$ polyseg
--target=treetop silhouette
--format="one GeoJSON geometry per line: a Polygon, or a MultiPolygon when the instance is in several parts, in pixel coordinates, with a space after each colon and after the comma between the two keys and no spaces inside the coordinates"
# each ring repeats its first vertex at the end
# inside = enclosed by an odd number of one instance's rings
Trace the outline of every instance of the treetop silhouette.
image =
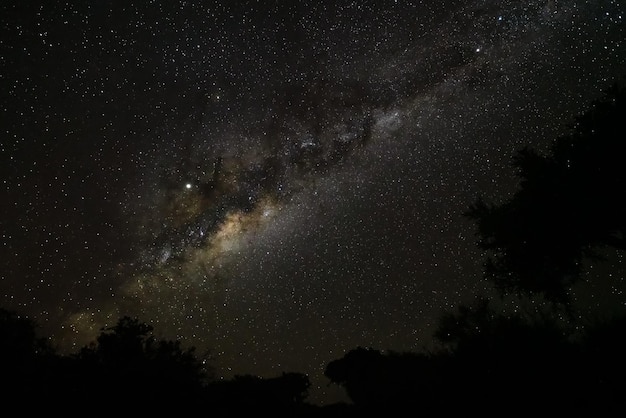
{"type": "Polygon", "coordinates": [[[511,199],[499,205],[492,205],[479,198],[464,214],[475,222],[477,227],[478,245],[489,253],[484,268],[485,277],[493,282],[500,293],[540,294],[553,302],[568,303],[568,289],[580,280],[584,260],[597,260],[600,255],[599,249],[609,247],[626,250],[626,166],[623,159],[626,154],[626,89],[616,86],[608,90],[603,98],[594,102],[588,111],[576,118],[571,133],[556,139],[546,156],[530,148],[524,148],[517,153],[513,162],[520,179],[519,188],[511,199]]]}

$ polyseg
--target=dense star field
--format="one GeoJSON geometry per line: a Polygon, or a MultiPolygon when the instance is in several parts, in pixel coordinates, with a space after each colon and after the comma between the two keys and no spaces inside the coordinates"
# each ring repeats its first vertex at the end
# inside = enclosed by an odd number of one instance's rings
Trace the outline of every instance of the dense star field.
{"type": "MultiPolygon", "coordinates": [[[[626,76],[626,7],[617,0],[593,1],[384,0],[323,2],[305,1],[138,1],[3,1],[0,5],[0,168],[2,175],[0,285],[0,306],[29,315],[61,351],[76,351],[125,314],[153,324],[156,332],[209,353],[220,377],[248,374],[271,377],[284,372],[306,372],[312,380],[311,401],[323,403],[342,399],[341,389],[328,386],[323,374],[326,364],[358,346],[409,352],[429,346],[434,325],[442,313],[493,289],[482,277],[482,253],[476,245],[475,226],[462,214],[479,195],[497,203],[513,194],[517,183],[510,158],[527,144],[543,150],[610,85],[626,76]]],[[[608,295],[618,306],[626,303],[622,285],[608,295]]]]}

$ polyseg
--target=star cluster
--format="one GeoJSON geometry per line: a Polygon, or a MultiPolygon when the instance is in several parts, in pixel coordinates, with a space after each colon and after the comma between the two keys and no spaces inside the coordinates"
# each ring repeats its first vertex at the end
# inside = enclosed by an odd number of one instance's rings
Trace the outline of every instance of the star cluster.
{"type": "Polygon", "coordinates": [[[134,315],[154,325],[156,332],[210,352],[222,377],[245,373],[271,377],[285,370],[311,374],[313,400],[324,403],[340,395],[327,388],[322,375],[325,365],[358,345],[397,350],[417,350],[429,344],[433,325],[441,313],[492,289],[481,278],[481,255],[474,242],[473,227],[461,214],[479,194],[497,201],[511,195],[517,182],[509,164],[513,153],[526,144],[545,148],[592,99],[625,73],[624,6],[618,1],[382,1],[296,2],[264,1],[200,2],[191,1],[5,2],[0,6],[1,168],[4,189],[0,281],[0,305],[31,315],[61,349],[72,351],[93,339],[100,327],[114,323],[121,315],[134,315]]]}

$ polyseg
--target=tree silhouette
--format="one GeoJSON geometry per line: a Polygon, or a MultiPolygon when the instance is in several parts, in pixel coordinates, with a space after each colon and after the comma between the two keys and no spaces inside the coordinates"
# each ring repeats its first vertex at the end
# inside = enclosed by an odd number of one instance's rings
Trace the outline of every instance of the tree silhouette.
{"type": "Polygon", "coordinates": [[[443,315],[433,336],[443,343],[443,350],[448,353],[451,367],[456,377],[451,380],[458,385],[455,389],[469,404],[483,392],[488,393],[492,400],[489,407],[501,408],[525,398],[529,405],[518,407],[530,413],[526,408],[536,408],[539,404],[544,410],[561,411],[568,406],[562,400],[580,392],[583,387],[572,364],[580,364],[581,358],[578,347],[563,328],[552,317],[536,316],[523,316],[519,313],[505,314],[495,311],[485,299],[479,299],[473,306],[459,306],[456,313],[447,313],[443,315]]]}
{"type": "Polygon", "coordinates": [[[0,308],[0,335],[2,335],[0,342],[0,359],[4,361],[11,359],[7,363],[17,364],[29,361],[36,357],[53,353],[54,351],[46,339],[37,336],[37,324],[31,319],[20,315],[16,312],[0,308]]]}
{"type": "Polygon", "coordinates": [[[48,366],[54,355],[54,350],[46,339],[37,336],[37,325],[34,321],[15,312],[0,308],[0,392],[5,400],[5,404],[11,401],[20,400],[30,393],[35,394],[41,394],[45,385],[44,379],[46,375],[41,371],[48,366]]]}
{"type": "Polygon", "coordinates": [[[139,408],[143,411],[163,412],[163,407],[177,405],[177,409],[191,410],[201,398],[208,371],[202,361],[195,356],[195,347],[182,350],[180,341],[159,340],[152,334],[153,328],[137,319],[126,316],[120,319],[115,326],[103,328],[95,343],[85,347],[75,355],[77,380],[82,383],[73,390],[87,403],[96,403],[100,400],[104,399],[117,405],[123,404],[130,408],[139,408]]]}
{"type": "MultiPolygon", "coordinates": [[[[419,412],[421,416],[446,416],[475,413],[485,416],[522,416],[552,414],[610,415],[626,410],[626,386],[623,377],[626,373],[626,320],[617,318],[591,324],[584,321],[562,320],[558,310],[542,305],[522,314],[519,309],[512,314],[497,311],[489,299],[478,299],[475,304],[442,314],[433,336],[440,345],[432,352],[398,355],[360,347],[329,363],[325,372],[330,381],[345,388],[359,415],[379,416],[405,410],[419,412]]],[[[511,199],[500,205],[489,205],[479,198],[465,214],[476,222],[479,246],[488,252],[484,273],[496,286],[502,297],[512,293],[524,297],[540,296],[573,314],[574,308],[568,304],[569,288],[581,279],[585,260],[599,261],[601,252],[609,247],[622,252],[625,248],[626,170],[622,164],[626,149],[626,90],[614,87],[575,122],[571,133],[556,140],[545,156],[529,148],[519,151],[513,160],[521,181],[518,189],[511,199]]]]}
{"type": "Polygon", "coordinates": [[[359,415],[372,416],[383,416],[387,414],[405,414],[409,412],[427,416],[436,411],[445,387],[449,382],[450,371],[447,367],[447,359],[445,355],[390,351],[385,353],[371,348],[358,347],[346,353],[343,358],[331,362],[326,366],[325,375],[333,384],[337,384],[345,388],[348,395],[356,407],[359,415]]]}
{"type": "Polygon", "coordinates": [[[94,342],[70,355],[60,355],[47,343],[48,339],[36,337],[36,322],[11,311],[0,309],[0,395],[4,406],[19,407],[21,411],[36,413],[56,411],[73,412],[92,410],[98,415],[142,413],[162,415],[167,414],[194,413],[205,409],[212,416],[236,416],[264,413],[284,417],[298,416],[307,417],[320,416],[321,409],[306,403],[310,382],[307,375],[292,372],[265,379],[250,375],[238,376],[231,380],[214,380],[214,369],[205,365],[205,359],[197,359],[194,347],[183,349],[180,341],[159,339],[154,336],[152,326],[127,316],[121,317],[114,326],[103,328],[94,342]]]}
{"type": "Polygon", "coordinates": [[[611,411],[616,410],[622,412],[626,410],[626,383],[624,379],[626,372],[626,322],[626,316],[618,316],[591,324],[583,335],[580,342],[581,352],[583,358],[579,372],[588,384],[589,390],[587,396],[595,400],[597,405],[602,406],[604,410],[611,411]]]}
{"type": "Polygon", "coordinates": [[[557,139],[546,156],[528,147],[519,151],[513,160],[521,180],[519,188],[511,199],[501,205],[490,205],[479,198],[465,214],[476,222],[480,247],[488,251],[490,255],[485,264],[485,276],[492,281],[502,293],[541,294],[552,302],[568,302],[568,288],[580,280],[583,261],[597,259],[597,250],[608,246],[622,250],[626,249],[626,170],[623,159],[626,151],[626,89],[616,86],[608,90],[603,98],[594,102],[589,110],[576,119],[571,133],[557,139]]]}
{"type": "Polygon", "coordinates": [[[318,411],[305,402],[310,384],[309,377],[303,374],[290,372],[273,378],[262,378],[251,375],[239,375],[230,380],[212,382],[208,386],[207,397],[208,403],[217,416],[236,416],[259,415],[263,413],[268,413],[274,416],[288,417],[297,416],[312,416],[318,411]]]}

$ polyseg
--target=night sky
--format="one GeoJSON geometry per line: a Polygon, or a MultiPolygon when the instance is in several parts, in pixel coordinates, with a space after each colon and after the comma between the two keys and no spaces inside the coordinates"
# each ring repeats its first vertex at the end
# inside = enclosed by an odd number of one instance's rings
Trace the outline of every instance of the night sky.
{"type": "MultiPolygon", "coordinates": [[[[430,335],[441,313],[493,291],[482,278],[482,259],[471,222],[462,214],[479,195],[497,203],[513,194],[517,185],[510,158],[526,144],[543,150],[613,83],[626,75],[626,7],[617,0],[593,1],[388,0],[370,1],[82,1],[2,1],[0,5],[0,140],[1,204],[0,306],[31,316],[61,352],[74,352],[97,336],[101,327],[114,325],[122,315],[135,316],[154,326],[156,333],[211,352],[218,376],[229,378],[241,373],[273,378],[284,371],[308,373],[313,384],[309,401],[326,403],[341,399],[342,389],[326,386],[325,366],[357,346],[413,352],[431,344],[430,335]]],[[[617,289],[613,294],[623,305],[626,295],[617,289]]]]}

